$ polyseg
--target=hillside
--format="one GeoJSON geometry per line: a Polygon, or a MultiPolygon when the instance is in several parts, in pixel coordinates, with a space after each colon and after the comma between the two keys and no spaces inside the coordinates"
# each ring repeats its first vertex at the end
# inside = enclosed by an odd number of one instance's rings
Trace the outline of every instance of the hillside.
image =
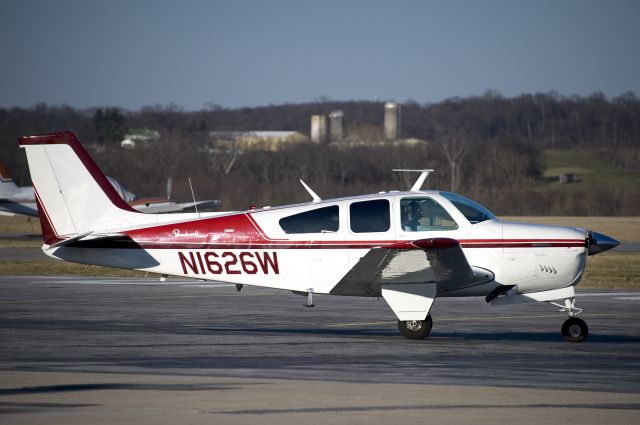
{"type": "Polygon", "coordinates": [[[640,188],[640,169],[625,169],[615,165],[599,156],[594,152],[579,149],[575,150],[561,149],[548,149],[543,151],[543,176],[549,178],[555,177],[562,174],[573,173],[577,174],[579,182],[570,184],[561,184],[555,181],[552,186],[559,189],[570,190],[575,185],[585,188],[604,185],[614,188],[619,187],[640,188]]]}
{"type": "Polygon", "coordinates": [[[223,199],[225,209],[245,208],[249,205],[274,205],[307,200],[298,181],[301,177],[324,198],[408,187],[408,183],[392,173],[391,168],[431,168],[437,170],[429,178],[425,187],[457,192],[481,202],[498,214],[525,215],[640,215],[640,100],[632,92],[610,100],[597,92],[588,97],[565,97],[555,93],[524,94],[510,99],[490,91],[483,96],[450,99],[434,104],[400,103],[400,138],[390,141],[383,129],[385,102],[358,101],[338,102],[332,101],[232,109],[215,106],[198,111],[185,111],[174,105],[146,107],[136,111],[108,108],[75,109],[67,106],[36,105],[31,108],[0,108],[0,158],[19,184],[29,184],[25,155],[17,148],[16,137],[68,129],[74,131],[83,144],[90,147],[96,161],[106,174],[115,177],[131,191],[142,196],[156,196],[166,192],[167,177],[173,177],[173,194],[178,201],[191,199],[188,180],[192,179],[198,197],[223,199]],[[344,140],[330,143],[302,143],[273,150],[218,146],[210,134],[218,132],[296,131],[309,138],[311,115],[328,115],[338,109],[344,114],[344,140]],[[130,129],[144,129],[160,136],[152,143],[132,150],[121,149],[120,142],[130,129]],[[561,184],[549,177],[570,172],[578,174],[579,183],[561,184]],[[407,139],[416,140],[413,144],[403,143],[407,139]]]}

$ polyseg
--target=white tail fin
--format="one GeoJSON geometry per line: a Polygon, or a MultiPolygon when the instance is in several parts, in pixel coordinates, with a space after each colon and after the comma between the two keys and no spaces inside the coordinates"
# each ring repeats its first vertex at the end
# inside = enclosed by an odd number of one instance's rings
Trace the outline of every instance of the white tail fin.
{"type": "Polygon", "coordinates": [[[34,185],[41,218],[49,223],[43,223],[43,231],[47,224],[54,235],[43,235],[46,243],[80,234],[107,230],[152,220],[140,220],[138,216],[142,215],[132,208],[120,197],[72,132],[67,131],[43,135],[22,137],[18,141],[26,152],[32,181],[34,185]]]}

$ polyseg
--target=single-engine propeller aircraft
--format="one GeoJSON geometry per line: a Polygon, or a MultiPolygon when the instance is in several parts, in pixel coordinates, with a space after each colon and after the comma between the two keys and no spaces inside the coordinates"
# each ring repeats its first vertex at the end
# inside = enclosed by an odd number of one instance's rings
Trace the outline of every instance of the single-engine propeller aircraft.
{"type": "Polygon", "coordinates": [[[32,186],[17,186],[10,174],[0,161],[0,215],[5,216],[23,215],[37,218],[38,214],[35,201],[34,190],[32,186]]]}
{"type": "Polygon", "coordinates": [[[514,304],[536,301],[553,302],[570,316],[562,327],[562,335],[569,341],[583,341],[589,332],[586,323],[575,316],[582,311],[575,306],[574,288],[583,275],[587,257],[615,247],[619,242],[605,235],[579,228],[501,222],[487,209],[468,199],[449,192],[420,190],[430,170],[420,170],[419,178],[410,190],[323,200],[304,184],[314,200],[308,203],[231,212],[156,214],[141,214],[123,201],[73,134],[66,131],[38,136],[21,137],[18,142],[26,151],[43,230],[44,252],[52,257],[72,262],[130,269],[209,280],[282,289],[307,294],[311,307],[313,293],[348,296],[383,297],[397,317],[400,334],[411,339],[424,339],[432,328],[431,307],[437,297],[481,296],[493,305],[514,304]]]}

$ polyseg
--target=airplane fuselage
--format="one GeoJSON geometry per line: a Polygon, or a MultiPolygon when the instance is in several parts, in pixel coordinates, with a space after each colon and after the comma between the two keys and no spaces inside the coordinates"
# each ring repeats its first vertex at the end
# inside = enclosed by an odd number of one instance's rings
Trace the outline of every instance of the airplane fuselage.
{"type": "Polygon", "coordinates": [[[71,244],[47,251],[53,256],[67,260],[129,269],[134,262],[139,270],[209,280],[268,287],[304,292],[311,289],[316,293],[329,293],[343,278],[371,249],[419,239],[447,238],[458,241],[471,266],[491,271],[493,279],[468,287],[439,293],[438,296],[486,296],[499,285],[517,285],[520,293],[550,290],[577,284],[585,267],[587,251],[585,243],[585,229],[501,222],[491,215],[474,224],[448,199],[437,191],[400,192],[339,199],[284,207],[268,208],[199,218],[194,214],[190,220],[141,228],[124,232],[127,236],[117,240],[96,241],[91,244],[71,244]],[[401,224],[404,204],[417,199],[433,210],[433,217],[423,215],[414,228],[401,224]],[[367,202],[379,209],[375,214],[367,215],[367,202]],[[389,214],[380,219],[379,214],[389,214]]]}

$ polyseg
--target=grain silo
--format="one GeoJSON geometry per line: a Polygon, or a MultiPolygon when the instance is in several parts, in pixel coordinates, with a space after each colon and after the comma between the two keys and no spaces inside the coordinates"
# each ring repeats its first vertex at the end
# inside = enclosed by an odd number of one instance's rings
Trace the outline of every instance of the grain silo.
{"type": "Polygon", "coordinates": [[[327,117],[324,115],[311,115],[311,141],[315,143],[327,143],[327,117]]]}
{"type": "Polygon", "coordinates": [[[343,139],[344,113],[340,110],[330,112],[329,116],[330,136],[330,141],[333,142],[341,141],[343,139]]]}
{"type": "Polygon", "coordinates": [[[385,109],[384,116],[384,135],[386,140],[396,140],[400,138],[401,120],[400,105],[394,102],[386,102],[384,108],[385,109]]]}

